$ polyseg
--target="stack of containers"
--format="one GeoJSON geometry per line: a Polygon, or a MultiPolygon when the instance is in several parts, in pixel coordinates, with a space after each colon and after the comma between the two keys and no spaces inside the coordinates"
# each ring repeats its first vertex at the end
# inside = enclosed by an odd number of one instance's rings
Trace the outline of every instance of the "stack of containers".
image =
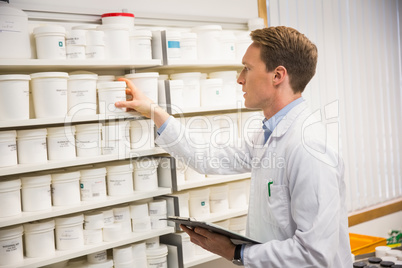
{"type": "Polygon", "coordinates": [[[109,208],[102,210],[104,222],[104,226],[106,226],[110,225],[114,223],[114,217],[113,210],[112,208],[109,208]]]}
{"type": "Polygon", "coordinates": [[[75,171],[72,172],[55,173],[51,175],[52,179],[52,200],[53,206],[70,206],[79,205],[81,200],[80,193],[80,171],[75,171]]]}
{"type": "Polygon", "coordinates": [[[9,131],[1,131],[0,134],[0,167],[14,166],[18,164],[17,157],[17,143],[16,141],[17,133],[14,129],[9,131]]]}
{"type": "Polygon", "coordinates": [[[151,222],[149,214],[148,203],[136,204],[135,203],[130,205],[130,212],[132,223],[132,228],[133,232],[138,233],[149,231],[151,230],[151,222]]]}
{"type": "Polygon", "coordinates": [[[167,217],[167,205],[166,200],[162,199],[160,200],[155,200],[151,202],[147,203],[149,204],[149,213],[151,220],[151,228],[154,229],[159,229],[166,228],[167,226],[167,221],[160,219],[166,219],[167,217]]]}
{"type": "Polygon", "coordinates": [[[134,267],[134,257],[132,247],[131,245],[125,245],[119,247],[113,248],[113,254],[114,268],[130,268],[134,267]]]}
{"type": "Polygon", "coordinates": [[[66,54],[65,39],[66,31],[64,27],[59,25],[44,25],[34,28],[33,33],[36,43],[36,50],[38,59],[66,59],[66,54]]]}
{"type": "Polygon", "coordinates": [[[151,149],[155,147],[154,138],[154,129],[155,127],[153,121],[149,119],[144,119],[146,120],[132,120],[130,123],[130,145],[131,149],[136,151],[147,150],[151,149]]]}
{"type": "Polygon", "coordinates": [[[130,209],[129,205],[123,205],[113,208],[114,218],[115,223],[120,224],[122,229],[121,232],[124,235],[128,234],[132,232],[131,222],[130,209]]]}
{"type": "Polygon", "coordinates": [[[67,91],[68,99],[67,98],[68,108],[68,115],[72,116],[81,115],[95,115],[97,111],[96,90],[97,81],[98,75],[90,73],[88,74],[71,74],[69,75],[67,91]]]}
{"type": "Polygon", "coordinates": [[[6,179],[0,181],[0,218],[16,216],[21,214],[21,179],[6,179]]]}
{"type": "Polygon", "coordinates": [[[29,75],[11,74],[9,75],[0,75],[0,121],[7,120],[24,120],[29,119],[29,82],[31,79],[29,75]]]}
{"type": "Polygon", "coordinates": [[[200,94],[200,85],[201,73],[199,72],[190,72],[186,73],[182,73],[172,74],[170,76],[172,80],[182,80],[183,82],[183,104],[182,108],[195,108],[200,107],[201,103],[200,94]]]}
{"type": "Polygon", "coordinates": [[[107,188],[109,196],[118,196],[131,194],[134,192],[133,181],[133,172],[132,165],[127,160],[123,162],[119,162],[119,164],[107,166],[107,188]]]}
{"type": "Polygon", "coordinates": [[[84,216],[84,228],[83,232],[84,238],[84,244],[87,245],[97,244],[102,243],[103,239],[103,235],[102,230],[104,226],[104,217],[102,212],[98,212],[94,211],[96,212],[85,213],[84,216]]]}
{"type": "Polygon", "coordinates": [[[24,230],[24,243],[25,253],[26,257],[32,258],[50,256],[55,254],[55,236],[54,238],[55,221],[52,219],[48,220],[34,222],[23,224],[24,230]]]}
{"type": "Polygon", "coordinates": [[[105,59],[105,49],[104,32],[93,29],[94,30],[90,30],[86,31],[86,42],[85,53],[86,59],[102,60],[105,59]]]}
{"type": "Polygon", "coordinates": [[[48,135],[47,140],[47,144],[48,156],[49,160],[67,160],[76,159],[75,132],[75,127],[67,125],[63,127],[56,127],[48,128],[47,131],[48,135]]]}
{"type": "Polygon", "coordinates": [[[151,159],[143,159],[134,161],[133,165],[134,167],[134,187],[135,191],[154,191],[158,189],[158,178],[157,171],[158,163],[157,159],[151,159]]]}
{"type": "Polygon", "coordinates": [[[57,250],[65,250],[76,249],[84,246],[83,224],[84,218],[84,214],[77,214],[75,215],[71,215],[60,217],[55,219],[55,226],[56,226],[55,230],[56,246],[57,250]]]}
{"type": "Polygon", "coordinates": [[[150,268],[155,268],[159,267],[163,268],[167,268],[167,260],[168,250],[167,245],[161,244],[158,248],[152,249],[154,248],[149,248],[146,250],[148,266],[150,268]]]}
{"type": "Polygon", "coordinates": [[[66,33],[66,58],[69,59],[85,59],[86,57],[85,53],[86,39],[86,31],[81,29],[72,29],[66,33]]]}

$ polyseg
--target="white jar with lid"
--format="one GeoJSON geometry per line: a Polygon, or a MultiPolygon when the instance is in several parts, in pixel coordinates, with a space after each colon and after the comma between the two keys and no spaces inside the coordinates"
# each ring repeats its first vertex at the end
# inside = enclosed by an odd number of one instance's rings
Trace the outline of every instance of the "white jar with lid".
{"type": "Polygon", "coordinates": [[[237,100],[237,71],[220,71],[218,72],[213,72],[209,74],[209,77],[213,79],[218,78],[222,79],[223,84],[222,91],[222,105],[235,105],[237,100]]]}
{"type": "Polygon", "coordinates": [[[97,109],[96,94],[96,90],[98,74],[70,74],[68,81],[67,93],[68,107],[68,113],[70,116],[83,115],[92,115],[96,114],[97,109]]]}
{"type": "Polygon", "coordinates": [[[235,52],[236,38],[234,32],[230,31],[222,31],[220,40],[221,42],[221,54],[222,60],[235,60],[236,58],[236,50],[235,52]]]}
{"type": "Polygon", "coordinates": [[[55,221],[56,231],[55,229],[56,246],[57,250],[67,250],[80,248],[84,246],[83,229],[83,224],[84,218],[83,214],[77,214],[75,215],[70,215],[56,218],[55,221]]]}
{"type": "Polygon", "coordinates": [[[102,129],[102,154],[105,155],[114,154],[112,155],[117,155],[122,158],[126,157],[130,151],[130,133],[129,135],[130,127],[130,121],[112,121],[105,123],[102,129]]]}
{"type": "Polygon", "coordinates": [[[117,165],[111,165],[106,167],[107,171],[107,187],[109,196],[117,196],[131,194],[134,192],[133,183],[133,169],[130,163],[126,161],[122,163],[117,165]]]}
{"type": "Polygon", "coordinates": [[[85,213],[84,216],[84,244],[87,245],[98,244],[102,242],[103,240],[103,236],[102,229],[104,226],[104,220],[103,213],[100,211],[92,211],[94,212],[85,213]]]}
{"type": "Polygon", "coordinates": [[[102,123],[93,123],[91,124],[81,124],[75,126],[76,130],[76,137],[77,157],[90,157],[97,156],[101,155],[101,137],[102,123]]]}
{"type": "Polygon", "coordinates": [[[147,267],[146,245],[144,242],[143,242],[138,243],[132,244],[133,257],[134,256],[135,256],[134,263],[133,267],[147,267]]]}
{"type": "Polygon", "coordinates": [[[35,37],[36,43],[37,59],[66,59],[66,55],[65,40],[66,31],[64,27],[59,25],[52,25],[48,24],[50,25],[45,25],[34,28],[33,33],[35,37]]]}
{"type": "Polygon", "coordinates": [[[20,193],[21,185],[21,179],[4,179],[0,181],[0,218],[21,215],[21,191],[20,193]]]}
{"type": "Polygon", "coordinates": [[[81,170],[80,186],[81,192],[81,201],[94,200],[105,200],[107,196],[106,192],[106,178],[105,180],[106,172],[106,168],[99,168],[95,169],[89,169],[81,170]]]}
{"type": "Polygon", "coordinates": [[[105,49],[105,59],[112,60],[126,60],[130,59],[130,55],[129,32],[129,27],[124,24],[106,24],[98,26],[97,30],[104,31],[105,49]]]}
{"type": "Polygon", "coordinates": [[[151,47],[152,32],[148,30],[134,30],[130,35],[130,51],[131,57],[132,59],[137,61],[144,60],[152,60],[152,45],[151,47]]]}
{"type": "Polygon", "coordinates": [[[229,210],[229,189],[228,185],[219,185],[221,186],[216,186],[210,187],[210,209],[211,213],[221,213],[229,210]]]}
{"type": "Polygon", "coordinates": [[[122,225],[121,226],[121,233],[124,234],[128,234],[132,232],[131,218],[130,215],[130,209],[129,205],[125,204],[117,207],[115,207],[113,208],[114,218],[115,223],[122,225]]]}
{"type": "Polygon", "coordinates": [[[126,12],[115,12],[111,13],[106,13],[101,15],[102,24],[104,25],[115,24],[123,24],[127,26],[129,31],[132,32],[134,31],[135,18],[134,14],[126,12]]]}
{"type": "Polygon", "coordinates": [[[172,74],[170,75],[172,80],[182,80],[183,82],[183,108],[195,108],[200,107],[200,87],[201,73],[199,72],[188,72],[186,73],[182,73],[172,74]]]}
{"type": "Polygon", "coordinates": [[[55,240],[54,236],[55,222],[52,218],[51,220],[47,220],[32,222],[24,224],[24,243],[25,253],[26,257],[32,258],[43,257],[55,254],[55,240]]]}
{"type": "Polygon", "coordinates": [[[151,149],[155,147],[154,138],[154,129],[155,127],[153,121],[149,119],[145,119],[143,120],[132,120],[130,123],[130,137],[131,149],[136,151],[139,150],[147,150],[151,149]]]}
{"type": "Polygon", "coordinates": [[[151,230],[151,222],[148,209],[148,205],[147,203],[144,203],[140,204],[134,204],[130,205],[130,213],[132,224],[132,228],[133,232],[138,233],[149,231],[151,230]]]}
{"type": "MultiPolygon", "coordinates": [[[[11,74],[9,75],[0,75],[0,121],[5,120],[24,120],[29,119],[29,80],[31,80],[30,75],[11,74]]],[[[0,35],[2,34],[0,30],[0,35]]]]}
{"type": "Polygon", "coordinates": [[[5,266],[9,265],[13,266],[23,262],[23,240],[22,242],[23,226],[21,225],[12,226],[0,229],[0,266],[5,266]]]}
{"type": "Polygon", "coordinates": [[[105,250],[103,250],[98,252],[92,253],[87,255],[87,259],[88,263],[93,264],[102,263],[106,261],[107,261],[107,251],[105,250]]]}
{"type": "Polygon", "coordinates": [[[166,268],[168,267],[167,262],[168,249],[166,245],[162,244],[160,244],[159,248],[153,249],[147,249],[146,252],[147,256],[148,268],[166,268]]]}
{"type": "Polygon", "coordinates": [[[229,208],[232,209],[246,209],[248,203],[246,189],[247,191],[247,182],[244,180],[241,181],[229,183],[229,208]]]}
{"type": "Polygon", "coordinates": [[[181,33],[178,31],[167,30],[166,33],[166,38],[167,56],[168,60],[176,60],[181,59],[181,50],[180,46],[181,38],[181,33]]]}
{"type": "Polygon", "coordinates": [[[219,25],[203,25],[201,26],[197,26],[192,28],[192,32],[197,33],[197,38],[198,58],[205,60],[221,60],[221,42],[220,38],[221,38],[222,27],[219,25]]]}
{"type": "Polygon", "coordinates": [[[102,31],[92,30],[88,30],[86,35],[87,39],[87,44],[85,48],[85,54],[87,59],[105,59],[105,51],[104,32],[102,31]]]}
{"type": "Polygon", "coordinates": [[[52,180],[52,200],[54,206],[64,206],[79,205],[81,200],[80,195],[80,174],[79,170],[74,172],[57,173],[51,174],[52,180]]]}
{"type": "Polygon", "coordinates": [[[149,204],[149,211],[151,222],[151,228],[153,229],[157,229],[166,228],[167,226],[167,221],[160,219],[166,219],[167,217],[167,205],[166,200],[162,199],[160,200],[155,200],[151,202],[147,203],[149,204]]]}
{"type": "Polygon", "coordinates": [[[236,34],[236,49],[235,47],[236,55],[236,61],[240,63],[242,62],[242,59],[246,51],[252,42],[252,40],[249,32],[244,31],[236,34]]]}
{"type": "Polygon", "coordinates": [[[223,83],[222,79],[218,78],[213,78],[209,79],[206,79],[201,81],[201,107],[214,107],[221,106],[224,102],[222,94],[223,84],[223,83]]]}
{"type": "Polygon", "coordinates": [[[134,260],[135,256],[133,256],[131,245],[124,245],[122,246],[121,246],[113,248],[113,256],[114,264],[116,268],[123,267],[133,267],[132,264],[134,260]],[[131,266],[126,266],[127,264],[131,264],[131,266]]]}
{"type": "Polygon", "coordinates": [[[183,96],[184,84],[183,80],[171,80],[169,81],[170,99],[170,103],[172,111],[177,112],[182,112],[181,108],[182,109],[184,105],[184,100],[183,96]]]}
{"type": "Polygon", "coordinates": [[[84,45],[66,45],[66,58],[68,59],[81,60],[86,59],[86,46],[84,45]]]}
{"type": "Polygon", "coordinates": [[[118,108],[115,106],[115,102],[120,101],[126,101],[126,95],[125,91],[126,87],[126,83],[123,81],[113,81],[111,82],[103,82],[97,84],[98,92],[99,104],[98,102],[99,109],[99,113],[107,116],[112,115],[121,115],[126,112],[126,108],[118,108]]]}
{"type": "Polygon", "coordinates": [[[201,189],[189,191],[190,198],[189,201],[190,213],[190,217],[195,217],[206,216],[210,214],[210,210],[209,199],[210,189],[208,188],[201,188],[201,189]]]}
{"type": "Polygon", "coordinates": [[[9,131],[0,131],[0,167],[13,166],[17,165],[17,146],[16,141],[17,133],[14,129],[9,131]]]}
{"type": "Polygon", "coordinates": [[[67,113],[67,85],[68,73],[60,72],[43,72],[41,73],[37,73],[31,74],[32,83],[31,81],[33,100],[36,119],[37,118],[65,117],[67,113]]]}
{"type": "Polygon", "coordinates": [[[185,61],[189,61],[196,60],[198,59],[197,48],[197,34],[195,33],[189,32],[185,32],[181,34],[181,41],[180,45],[181,51],[181,59],[185,61]]]}
{"type": "Polygon", "coordinates": [[[38,175],[34,176],[20,177],[22,184],[22,191],[21,189],[22,197],[22,208],[24,212],[29,212],[45,210],[50,210],[52,205],[51,198],[51,175],[38,175]]]}
{"type": "Polygon", "coordinates": [[[46,163],[48,158],[47,155],[47,144],[46,139],[47,133],[47,129],[30,129],[26,130],[17,130],[17,140],[18,162],[19,164],[38,163],[46,163]]]}
{"type": "Polygon", "coordinates": [[[158,161],[155,159],[140,159],[142,160],[137,160],[133,163],[134,167],[134,185],[135,191],[153,191],[158,189],[158,182],[157,171],[158,161]]]}
{"type": "Polygon", "coordinates": [[[159,73],[157,72],[146,72],[142,73],[138,73],[128,74],[124,76],[129,80],[132,81],[135,86],[156,104],[158,103],[158,81],[159,73]]]}
{"type": "Polygon", "coordinates": [[[67,160],[76,158],[75,135],[75,126],[66,126],[60,127],[53,127],[47,129],[48,136],[47,140],[48,154],[49,160],[67,160]]]}
{"type": "Polygon", "coordinates": [[[28,17],[26,13],[10,4],[4,2],[0,2],[0,16],[2,19],[2,23],[0,23],[0,59],[27,59],[31,58],[30,39],[28,23],[28,17]]]}
{"type": "Polygon", "coordinates": [[[85,46],[86,44],[86,30],[82,29],[71,29],[71,30],[66,32],[66,45],[85,46]]]}

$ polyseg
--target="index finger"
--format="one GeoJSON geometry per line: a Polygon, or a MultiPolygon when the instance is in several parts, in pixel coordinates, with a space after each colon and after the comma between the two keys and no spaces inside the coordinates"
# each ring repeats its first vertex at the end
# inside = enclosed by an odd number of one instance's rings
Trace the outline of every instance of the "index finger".
{"type": "Polygon", "coordinates": [[[119,80],[117,81],[122,81],[126,82],[128,89],[132,92],[130,93],[134,93],[138,91],[138,90],[132,81],[127,79],[128,78],[121,77],[117,79],[119,80]]]}

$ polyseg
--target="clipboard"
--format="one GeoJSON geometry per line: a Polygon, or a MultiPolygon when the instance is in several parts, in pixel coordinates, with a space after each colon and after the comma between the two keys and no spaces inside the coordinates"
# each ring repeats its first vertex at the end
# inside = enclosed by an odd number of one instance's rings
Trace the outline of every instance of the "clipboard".
{"type": "Polygon", "coordinates": [[[169,216],[169,217],[165,219],[160,219],[163,220],[172,221],[176,223],[184,225],[191,229],[198,227],[206,229],[210,231],[211,232],[220,234],[225,236],[229,238],[235,245],[240,244],[261,244],[261,243],[250,238],[243,236],[239,234],[223,228],[217,225],[211,223],[207,223],[202,221],[197,221],[191,218],[174,216],[169,216]]]}

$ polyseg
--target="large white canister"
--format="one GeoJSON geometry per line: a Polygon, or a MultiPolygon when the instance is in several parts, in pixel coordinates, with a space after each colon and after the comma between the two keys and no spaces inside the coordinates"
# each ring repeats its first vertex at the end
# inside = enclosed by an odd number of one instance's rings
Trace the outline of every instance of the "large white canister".
{"type": "Polygon", "coordinates": [[[76,130],[76,138],[77,156],[82,157],[90,157],[97,156],[101,155],[101,137],[102,123],[93,123],[91,124],[83,124],[75,126],[76,130]]]}
{"type": "Polygon", "coordinates": [[[127,234],[131,233],[132,231],[131,219],[130,214],[130,209],[129,205],[125,204],[122,205],[117,207],[115,207],[113,208],[114,218],[115,223],[120,224],[122,229],[121,230],[122,233],[127,234]]]}
{"type": "Polygon", "coordinates": [[[149,231],[151,230],[151,221],[149,215],[148,205],[147,203],[144,203],[140,204],[134,204],[130,205],[130,213],[132,224],[132,228],[133,232],[139,233],[149,231]]]}
{"type": "Polygon", "coordinates": [[[12,166],[17,165],[17,148],[16,139],[17,133],[14,129],[9,131],[0,131],[0,169],[1,167],[12,166]]]}
{"type": "Polygon", "coordinates": [[[0,59],[15,59],[19,58],[23,59],[27,59],[31,58],[30,40],[28,22],[28,15],[21,10],[16,8],[9,4],[2,1],[0,3],[0,16],[1,20],[0,27],[0,59]]]}
{"type": "Polygon", "coordinates": [[[132,32],[134,31],[135,18],[134,14],[126,12],[115,12],[111,13],[106,13],[101,15],[102,24],[104,25],[115,24],[122,24],[127,25],[129,31],[132,32]]]}
{"type": "Polygon", "coordinates": [[[237,71],[221,71],[219,72],[213,72],[209,74],[209,77],[213,79],[217,78],[222,79],[223,84],[222,89],[222,105],[235,105],[237,100],[237,71]]]}
{"type": "Polygon", "coordinates": [[[178,31],[167,30],[166,33],[166,38],[167,56],[168,60],[176,60],[181,59],[181,50],[180,45],[181,37],[181,33],[182,32],[178,31]]]}
{"type": "Polygon", "coordinates": [[[190,213],[190,217],[195,217],[206,216],[210,214],[210,210],[209,199],[210,189],[208,188],[201,188],[203,189],[189,191],[190,197],[189,201],[190,213]]]}
{"type": "Polygon", "coordinates": [[[141,159],[133,162],[134,168],[134,187],[135,191],[153,191],[158,189],[158,182],[157,171],[158,163],[157,159],[141,159]]]}
{"type": "Polygon", "coordinates": [[[17,226],[13,226],[0,229],[0,266],[15,265],[23,261],[23,240],[22,242],[23,226],[18,224],[17,226]]]}
{"type": "Polygon", "coordinates": [[[33,258],[42,257],[56,254],[55,253],[55,240],[54,236],[55,222],[52,218],[51,220],[47,220],[27,223],[23,225],[24,229],[24,241],[25,253],[26,257],[33,258]]]}
{"type": "Polygon", "coordinates": [[[120,101],[126,101],[126,95],[125,91],[126,87],[126,83],[123,81],[113,81],[111,82],[106,82],[98,83],[97,86],[98,91],[99,111],[100,114],[111,115],[121,115],[127,110],[124,108],[118,108],[115,106],[115,102],[120,101]]]}
{"type": "Polygon", "coordinates": [[[200,107],[201,103],[200,96],[200,85],[201,73],[199,72],[190,72],[186,73],[182,73],[172,74],[171,77],[172,80],[183,80],[183,108],[195,108],[200,107]]]}
{"type": "Polygon", "coordinates": [[[246,209],[248,205],[247,194],[247,183],[245,179],[241,181],[229,183],[229,207],[232,209],[246,209]]]}
{"type": "Polygon", "coordinates": [[[97,110],[96,96],[97,74],[70,74],[68,81],[67,95],[68,97],[68,115],[72,116],[81,115],[92,115],[96,114],[97,110]]]}
{"type": "Polygon", "coordinates": [[[107,187],[109,196],[118,196],[123,195],[132,194],[134,190],[133,183],[133,170],[132,165],[127,161],[125,161],[120,164],[107,166],[107,187]]]}
{"type": "Polygon", "coordinates": [[[157,104],[158,102],[158,81],[159,73],[157,72],[148,72],[144,73],[139,73],[129,74],[125,75],[126,78],[133,82],[134,85],[149,98],[155,103],[157,104]]]}
{"type": "Polygon", "coordinates": [[[129,27],[124,24],[107,24],[98,26],[97,30],[104,31],[105,49],[105,59],[114,60],[126,60],[130,59],[130,52],[129,31],[129,27]]]}
{"type": "Polygon", "coordinates": [[[24,212],[31,212],[36,211],[47,210],[51,209],[52,204],[51,199],[51,175],[36,175],[38,176],[21,177],[22,187],[21,191],[22,195],[22,208],[24,212]]]}
{"type": "Polygon", "coordinates": [[[66,52],[65,39],[66,31],[64,27],[59,25],[52,25],[44,25],[34,28],[33,32],[36,42],[37,59],[66,59],[66,52]]]}
{"type": "Polygon", "coordinates": [[[246,51],[252,42],[251,35],[250,37],[250,32],[245,31],[236,34],[236,49],[235,47],[236,54],[236,58],[237,62],[241,63],[242,61],[242,59],[246,51]]]}
{"type": "Polygon", "coordinates": [[[168,249],[166,245],[162,244],[157,248],[155,249],[147,249],[146,252],[147,256],[148,268],[166,268],[168,267],[167,262],[168,249]]]}
{"type": "Polygon", "coordinates": [[[60,72],[43,72],[41,73],[37,73],[31,74],[31,81],[34,109],[36,118],[66,117],[67,111],[67,85],[68,73],[60,72]]]}
{"type": "MultiPolygon", "coordinates": [[[[12,74],[8,75],[0,75],[0,120],[24,120],[29,119],[29,81],[31,79],[29,75],[12,74]]],[[[2,33],[0,30],[0,37],[2,33]]]]}
{"type": "Polygon", "coordinates": [[[98,168],[94,169],[89,169],[81,170],[80,188],[81,190],[81,201],[94,200],[103,200],[107,198],[106,189],[106,168],[98,168]]]}
{"type": "Polygon", "coordinates": [[[118,120],[120,121],[114,121],[106,122],[102,129],[102,154],[107,155],[111,154],[118,155],[124,157],[128,155],[130,151],[130,122],[128,121],[118,120]]]}
{"type": "Polygon", "coordinates": [[[144,60],[152,60],[152,45],[151,47],[152,32],[148,30],[134,30],[130,35],[130,51],[131,57],[132,59],[137,61],[144,60]]]}
{"type": "Polygon", "coordinates": [[[223,83],[222,79],[218,78],[212,78],[210,79],[206,79],[201,81],[201,106],[204,107],[216,107],[221,106],[224,101],[222,94],[223,84],[223,83]]]}
{"type": "Polygon", "coordinates": [[[30,129],[26,130],[17,130],[17,140],[18,162],[19,164],[40,163],[46,163],[48,158],[47,155],[47,144],[46,139],[47,133],[47,129],[30,129]]]}
{"type": "Polygon", "coordinates": [[[235,35],[233,31],[222,31],[220,40],[221,42],[221,54],[222,60],[235,60],[236,56],[235,46],[236,42],[236,38],[235,35]]]}
{"type": "Polygon", "coordinates": [[[52,200],[54,206],[62,206],[79,205],[81,200],[80,195],[80,171],[73,171],[75,172],[55,173],[51,175],[52,179],[52,200]]]}
{"type": "Polygon", "coordinates": [[[221,186],[216,186],[210,187],[210,209],[211,213],[216,213],[228,211],[229,207],[229,189],[228,185],[219,185],[221,186]]]}
{"type": "Polygon", "coordinates": [[[69,126],[67,125],[62,127],[53,127],[47,129],[48,137],[47,139],[48,155],[49,160],[65,160],[76,159],[75,132],[75,126],[69,126]]]}
{"type": "Polygon", "coordinates": [[[184,84],[183,80],[171,80],[169,81],[170,95],[170,103],[172,111],[176,112],[181,113],[184,105],[183,90],[184,92],[184,84]]]}
{"type": "Polygon", "coordinates": [[[8,179],[6,180],[1,180],[0,183],[0,218],[14,216],[21,214],[21,195],[20,191],[21,187],[21,179],[8,179]]]}
{"type": "Polygon", "coordinates": [[[131,149],[136,151],[139,150],[145,150],[150,149],[155,147],[154,140],[154,126],[155,128],[153,121],[149,119],[145,119],[143,120],[134,120],[130,122],[130,135],[131,149]]]}
{"type": "Polygon", "coordinates": [[[82,213],[77,215],[72,215],[61,217],[55,219],[55,223],[56,229],[55,227],[56,246],[57,250],[63,250],[76,249],[84,246],[83,229],[83,225],[84,217],[82,213]]]}
{"type": "Polygon", "coordinates": [[[167,226],[167,221],[160,219],[166,219],[167,217],[167,205],[166,200],[162,199],[160,200],[155,200],[151,202],[147,203],[149,204],[149,212],[151,220],[151,228],[153,229],[157,229],[166,228],[167,226]]]}
{"type": "Polygon", "coordinates": [[[132,267],[147,267],[146,245],[146,244],[147,243],[142,242],[138,243],[132,244],[133,256],[135,256],[134,262],[134,266],[132,267]]]}
{"type": "Polygon", "coordinates": [[[196,33],[188,32],[183,32],[181,35],[181,41],[180,45],[181,53],[181,58],[183,61],[198,60],[197,47],[197,35],[196,33]]]}
{"type": "Polygon", "coordinates": [[[198,58],[205,60],[217,60],[221,59],[221,37],[222,27],[219,25],[203,25],[201,26],[197,26],[191,29],[193,32],[197,33],[197,38],[198,58]]]}

